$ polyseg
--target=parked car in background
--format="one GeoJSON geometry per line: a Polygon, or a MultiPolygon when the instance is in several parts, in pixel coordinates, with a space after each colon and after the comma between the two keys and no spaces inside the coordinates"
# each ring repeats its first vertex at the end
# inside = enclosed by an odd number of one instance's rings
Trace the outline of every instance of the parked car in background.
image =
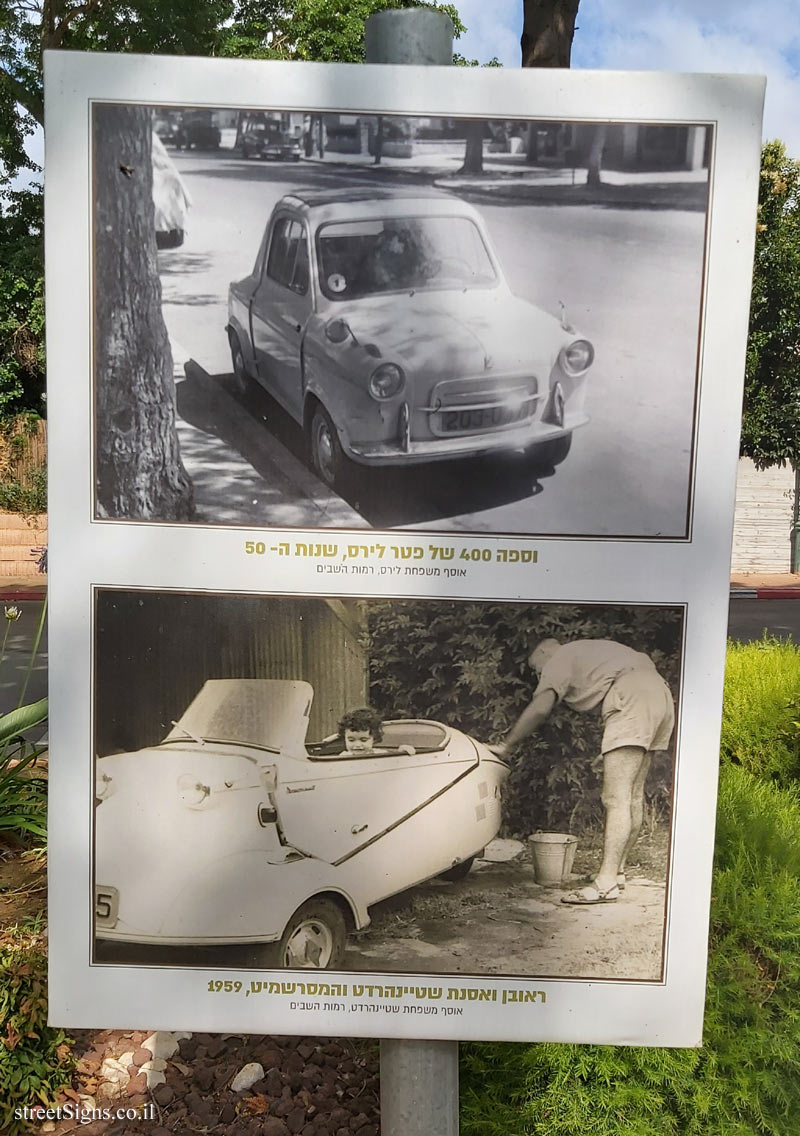
{"type": "Polygon", "coordinates": [[[263,966],[337,969],[343,964],[347,932],[368,926],[370,905],[432,877],[460,878],[497,833],[501,822],[501,789],[509,767],[480,742],[445,724],[424,720],[386,721],[380,750],[359,754],[345,752],[341,737],[310,745],[305,742],[313,691],[307,682],[252,679],[209,680],[160,744],[135,752],[100,757],[96,767],[96,937],[118,943],[193,946],[242,943],[259,944],[263,966]]]}
{"type": "Polygon", "coordinates": [[[213,120],[213,111],[205,109],[192,109],[183,112],[181,127],[176,145],[180,148],[206,150],[214,150],[219,149],[221,141],[221,132],[213,120]]]}
{"type": "Polygon", "coordinates": [[[277,122],[269,121],[265,122],[252,123],[246,127],[241,140],[241,150],[243,158],[254,159],[288,161],[299,161],[302,153],[301,141],[286,130],[277,122]]]}
{"type": "Polygon", "coordinates": [[[178,247],[184,243],[187,216],[191,203],[190,195],[175,165],[158,135],[154,133],[152,139],[152,154],[154,217],[157,247],[163,249],[178,247]]]}
{"type": "Polygon", "coordinates": [[[227,329],[235,378],[242,387],[252,378],[265,387],[304,428],[312,467],[326,484],[337,485],[355,466],[408,465],[519,450],[534,469],[551,469],[566,458],[574,431],[589,420],[584,408],[588,372],[594,359],[593,345],[568,324],[511,293],[482,217],[471,205],[449,194],[372,189],[294,193],[279,200],[270,217],[250,275],[230,285],[227,329]]]}
{"type": "Polygon", "coordinates": [[[182,117],[179,112],[173,112],[163,111],[154,115],[153,126],[154,131],[165,146],[177,146],[181,143],[183,136],[182,117]]]}

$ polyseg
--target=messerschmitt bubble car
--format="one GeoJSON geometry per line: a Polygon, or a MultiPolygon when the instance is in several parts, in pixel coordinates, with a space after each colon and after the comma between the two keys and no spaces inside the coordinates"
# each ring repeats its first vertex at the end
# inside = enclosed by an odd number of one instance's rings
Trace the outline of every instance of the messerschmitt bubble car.
{"type": "Polygon", "coordinates": [[[254,679],[208,680],[163,742],[148,749],[98,758],[96,771],[95,928],[97,938],[122,943],[187,946],[259,943],[258,960],[266,967],[339,968],[343,962],[347,932],[368,926],[370,905],[433,877],[459,878],[497,833],[501,818],[501,787],[509,768],[484,745],[456,729],[432,720],[388,720],[379,749],[360,755],[344,752],[340,737],[309,745],[305,742],[313,691],[307,682],[254,679]]]}

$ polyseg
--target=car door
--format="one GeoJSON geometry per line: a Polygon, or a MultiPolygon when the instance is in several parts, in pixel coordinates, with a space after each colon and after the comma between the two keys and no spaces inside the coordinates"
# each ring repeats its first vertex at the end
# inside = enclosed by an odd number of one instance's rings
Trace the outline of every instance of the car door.
{"type": "Polygon", "coordinates": [[[304,332],[312,311],[312,293],[309,266],[308,236],[303,221],[287,212],[278,214],[273,221],[264,270],[251,302],[251,332],[258,378],[276,399],[300,422],[302,416],[302,376],[301,353],[304,332]]]}
{"type": "Polygon", "coordinates": [[[478,765],[477,752],[471,747],[455,752],[450,746],[444,752],[356,757],[344,756],[327,761],[310,762],[305,769],[281,778],[277,788],[276,800],[282,831],[289,844],[309,855],[338,865],[370,845],[379,845],[381,837],[424,808],[431,807],[433,832],[442,819],[434,817],[435,807],[450,787],[478,765]]]}

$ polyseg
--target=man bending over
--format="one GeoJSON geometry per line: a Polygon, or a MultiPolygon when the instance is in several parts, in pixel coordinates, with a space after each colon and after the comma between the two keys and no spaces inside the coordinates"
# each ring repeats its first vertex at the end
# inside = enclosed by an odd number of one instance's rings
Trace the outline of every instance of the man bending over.
{"type": "Polygon", "coordinates": [[[539,728],[559,700],[578,712],[589,712],[600,706],[603,723],[602,755],[603,759],[602,801],[605,812],[603,860],[593,883],[561,898],[568,904],[593,904],[616,900],[625,885],[625,864],[640,832],[643,816],[644,788],[652,750],[668,749],[674,725],[674,706],[670,689],[647,655],[615,641],[598,639],[577,640],[563,645],[553,638],[541,641],[529,657],[529,663],[540,678],[533,697],[502,745],[496,748],[502,757],[510,754],[521,741],[539,728]]]}

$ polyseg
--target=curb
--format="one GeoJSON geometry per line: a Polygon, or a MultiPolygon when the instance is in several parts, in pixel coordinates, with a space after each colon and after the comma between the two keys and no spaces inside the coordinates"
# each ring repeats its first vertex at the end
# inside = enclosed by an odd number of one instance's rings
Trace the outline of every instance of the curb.
{"type": "Polygon", "coordinates": [[[800,599],[800,587],[758,587],[752,588],[732,587],[730,591],[730,599],[765,599],[774,600],[779,599],[796,600],[800,599]]]}
{"type": "Polygon", "coordinates": [[[46,585],[42,585],[38,587],[22,590],[18,590],[12,589],[4,590],[0,587],[0,602],[9,603],[16,603],[28,601],[35,601],[40,602],[45,598],[47,590],[46,585]]]}

